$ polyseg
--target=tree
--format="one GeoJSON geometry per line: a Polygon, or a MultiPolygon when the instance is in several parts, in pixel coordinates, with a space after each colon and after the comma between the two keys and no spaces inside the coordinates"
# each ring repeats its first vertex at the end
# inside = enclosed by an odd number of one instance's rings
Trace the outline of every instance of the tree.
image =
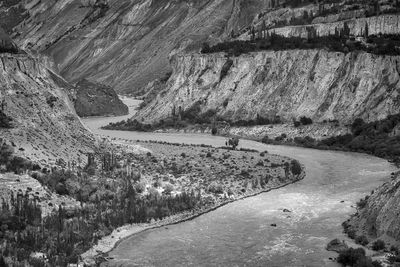
{"type": "Polygon", "coordinates": [[[0,150],[0,164],[7,164],[11,159],[14,152],[14,151],[13,147],[9,145],[5,142],[4,141],[1,145],[0,150]]]}
{"type": "Polygon", "coordinates": [[[369,34],[369,27],[367,21],[365,25],[364,36],[366,38],[368,38],[369,34]]]}
{"type": "Polygon", "coordinates": [[[263,38],[266,39],[267,38],[266,31],[266,23],[264,19],[262,22],[261,29],[263,34],[263,38]]]}
{"type": "Polygon", "coordinates": [[[235,137],[231,138],[228,140],[229,147],[230,145],[235,151],[236,149],[236,148],[239,144],[239,138],[235,137]]]}

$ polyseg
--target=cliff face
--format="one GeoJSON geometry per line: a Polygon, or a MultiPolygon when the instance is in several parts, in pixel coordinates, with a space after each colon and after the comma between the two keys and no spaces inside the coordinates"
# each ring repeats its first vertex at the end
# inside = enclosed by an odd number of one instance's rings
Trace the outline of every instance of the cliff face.
{"type": "Polygon", "coordinates": [[[80,117],[95,116],[104,116],[110,115],[119,116],[128,114],[128,108],[118,97],[118,96],[112,88],[85,80],[81,80],[76,86],[77,91],[75,105],[75,109],[77,113],[80,117]]]}
{"type": "MultiPolygon", "coordinates": [[[[268,30],[269,34],[274,33],[287,37],[296,37],[307,38],[308,34],[307,28],[312,26],[316,31],[319,36],[335,35],[335,28],[342,29],[345,23],[348,25],[351,34],[355,36],[362,36],[366,26],[368,24],[369,35],[390,34],[400,34],[400,15],[396,14],[384,15],[362,18],[355,18],[361,15],[356,12],[348,12],[349,16],[353,15],[354,19],[345,19],[344,15],[333,15],[325,17],[320,17],[315,19],[311,25],[304,25],[280,27],[268,30]],[[341,21],[334,21],[339,20],[341,21]]],[[[250,40],[250,35],[247,32],[238,39],[246,40],[250,40]]]]}
{"type": "Polygon", "coordinates": [[[386,238],[400,242],[400,175],[396,175],[398,176],[374,191],[374,192],[369,198],[365,207],[360,210],[358,214],[351,219],[351,225],[361,234],[366,234],[373,238],[388,239],[386,238]]]}
{"type": "Polygon", "coordinates": [[[240,28],[249,24],[260,9],[266,5],[266,1],[252,0],[202,0],[198,1],[168,0],[159,1],[151,0],[132,0],[84,1],[77,0],[49,1],[28,0],[23,3],[27,13],[27,18],[14,28],[14,38],[20,47],[33,51],[42,52],[54,58],[63,76],[70,82],[77,82],[84,78],[111,86],[118,92],[135,92],[154,79],[163,77],[169,70],[168,57],[170,53],[195,50],[201,47],[204,40],[214,44],[228,35],[232,29],[240,28]]]}
{"type": "Polygon", "coordinates": [[[93,150],[94,138],[82,124],[75,112],[71,100],[75,94],[73,87],[41,64],[40,60],[24,55],[0,54],[0,94],[4,113],[12,119],[13,129],[1,129],[0,137],[14,144],[16,152],[28,158],[46,163],[52,162],[56,159],[62,158],[66,161],[76,159],[80,155],[93,150]]]}
{"type": "Polygon", "coordinates": [[[399,81],[400,57],[394,56],[381,56],[365,53],[338,53],[321,50],[290,50],[288,51],[269,51],[243,55],[239,57],[229,58],[222,54],[202,55],[196,54],[173,57],[172,62],[174,71],[165,90],[144,109],[140,111],[137,117],[146,121],[157,121],[171,115],[173,108],[186,110],[195,104],[200,105],[201,111],[215,110],[217,115],[225,119],[236,120],[254,119],[259,115],[265,117],[278,115],[285,120],[306,116],[316,121],[337,119],[342,123],[349,123],[359,116],[367,121],[381,119],[392,113],[398,113],[400,106],[400,85],[399,81]]]}

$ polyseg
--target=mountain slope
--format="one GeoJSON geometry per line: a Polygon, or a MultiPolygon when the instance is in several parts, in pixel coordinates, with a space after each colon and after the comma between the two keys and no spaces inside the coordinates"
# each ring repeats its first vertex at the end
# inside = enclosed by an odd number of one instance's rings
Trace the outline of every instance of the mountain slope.
{"type": "Polygon", "coordinates": [[[318,122],[325,120],[337,120],[341,123],[350,123],[359,116],[367,122],[385,118],[389,114],[397,113],[400,107],[400,56],[382,56],[361,52],[348,53],[330,52],[323,50],[289,50],[287,51],[267,51],[242,55],[237,57],[228,57],[224,54],[195,54],[172,57],[173,72],[166,89],[154,100],[137,114],[138,121],[155,122],[171,116],[174,108],[185,111],[195,106],[199,107],[200,113],[210,112],[223,119],[233,121],[254,119],[258,116],[272,119],[278,115],[285,121],[291,122],[293,118],[307,116],[318,122]]]}
{"type": "Polygon", "coordinates": [[[94,136],[84,127],[76,114],[71,99],[75,96],[74,88],[59,76],[50,71],[41,63],[40,59],[34,58],[27,55],[7,54],[0,54],[0,93],[2,105],[2,112],[11,119],[12,128],[0,130],[0,138],[12,143],[19,154],[35,161],[39,161],[44,164],[52,163],[59,158],[63,158],[65,162],[75,160],[79,157],[85,158],[84,154],[93,150],[94,144],[94,136]]]}
{"type": "Polygon", "coordinates": [[[373,192],[366,202],[364,207],[362,207],[358,213],[352,217],[348,224],[352,230],[357,232],[357,236],[364,234],[374,239],[377,238],[392,242],[400,242],[400,205],[399,207],[400,199],[400,176],[398,175],[391,180],[392,181],[386,183],[373,192]]]}
{"type": "Polygon", "coordinates": [[[145,0],[139,0],[81,1],[77,0],[59,1],[41,1],[31,0],[25,2],[24,7],[28,10],[29,16],[14,29],[14,39],[23,48],[41,52],[53,57],[64,77],[71,82],[76,82],[84,78],[111,86],[118,92],[135,92],[156,78],[163,77],[169,70],[168,57],[171,52],[175,53],[187,50],[191,51],[199,48],[204,41],[215,43],[228,36],[232,29],[238,29],[248,25],[254,17],[269,2],[256,0],[202,0],[198,1],[168,0],[159,1],[145,0]]]}

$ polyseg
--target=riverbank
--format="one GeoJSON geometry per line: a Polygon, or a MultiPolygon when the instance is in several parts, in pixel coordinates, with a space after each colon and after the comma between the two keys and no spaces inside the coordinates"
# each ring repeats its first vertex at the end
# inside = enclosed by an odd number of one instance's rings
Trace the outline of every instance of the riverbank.
{"type": "Polygon", "coordinates": [[[174,188],[174,194],[185,191],[195,190],[201,192],[202,204],[193,210],[173,215],[157,221],[152,220],[150,223],[134,224],[127,226],[123,226],[115,230],[109,235],[101,239],[97,245],[82,255],[83,262],[88,265],[94,265],[108,257],[104,254],[111,250],[122,240],[134,234],[146,230],[190,220],[234,201],[252,196],[288,185],[304,178],[305,174],[304,166],[298,165],[300,169],[296,169],[297,162],[287,157],[272,155],[265,151],[261,152],[249,149],[231,150],[204,145],[195,145],[150,141],[138,141],[117,139],[112,141],[120,146],[126,147],[131,145],[143,147],[149,151],[142,161],[144,165],[138,167],[146,178],[148,187],[158,181],[171,184],[174,188]],[[153,162],[153,165],[145,164],[145,162],[153,162]]]}
{"type": "Polygon", "coordinates": [[[269,188],[257,190],[241,196],[221,201],[210,207],[206,207],[189,212],[173,215],[161,220],[145,224],[138,224],[126,225],[115,230],[109,235],[98,241],[98,244],[88,251],[81,255],[83,263],[90,266],[94,266],[100,262],[112,259],[108,257],[107,253],[117,247],[119,243],[132,236],[148,230],[159,228],[180,223],[194,219],[197,217],[215,210],[230,203],[241,200],[284,187],[290,184],[296,183],[304,178],[306,174],[303,166],[301,173],[293,180],[286,183],[269,188]]]}
{"type": "MultiPolygon", "coordinates": [[[[226,255],[235,263],[259,265],[292,266],[304,265],[311,266],[335,266],[329,258],[335,258],[337,254],[325,250],[326,244],[334,238],[351,242],[343,233],[341,223],[355,212],[354,203],[386,181],[390,173],[396,169],[386,161],[363,154],[347,152],[317,150],[291,146],[273,146],[252,141],[240,139],[239,148],[259,150],[294,158],[304,164],[307,170],[307,178],[293,185],[241,201],[234,202],[213,212],[175,226],[163,227],[135,235],[132,240],[128,238],[120,241],[118,246],[108,254],[115,259],[108,265],[117,267],[122,264],[153,265],[161,264],[173,266],[185,264],[192,265],[200,264],[219,265],[227,264],[226,255]],[[212,251],[207,249],[207,237],[218,234],[218,238],[214,239],[212,251]],[[179,240],[188,238],[194,241],[189,245],[179,240]],[[292,213],[283,213],[281,208],[288,208],[292,213]],[[279,227],[273,227],[269,225],[274,223],[279,227]],[[243,237],[247,240],[244,244],[243,237]]],[[[107,124],[103,121],[90,122],[95,133],[119,140],[136,140],[204,145],[217,147],[225,145],[226,137],[213,136],[209,134],[189,133],[164,133],[117,131],[103,130],[95,126],[107,124]]],[[[115,123],[120,118],[114,118],[115,123]]]]}

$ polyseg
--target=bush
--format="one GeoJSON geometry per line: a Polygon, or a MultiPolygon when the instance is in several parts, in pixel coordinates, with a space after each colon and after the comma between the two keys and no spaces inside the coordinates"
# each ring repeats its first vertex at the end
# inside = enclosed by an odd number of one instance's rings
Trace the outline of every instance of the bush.
{"type": "Polygon", "coordinates": [[[385,248],[385,242],[382,240],[379,239],[377,240],[372,244],[372,248],[373,250],[377,251],[381,250],[385,248]]]}
{"type": "Polygon", "coordinates": [[[337,261],[345,266],[355,266],[357,263],[358,262],[366,257],[365,254],[365,250],[361,248],[354,249],[352,248],[347,249],[349,250],[345,250],[339,253],[339,255],[337,261]]]}
{"type": "Polygon", "coordinates": [[[144,182],[139,182],[137,183],[136,183],[134,187],[135,187],[136,192],[141,193],[143,193],[145,191],[146,187],[146,183],[144,182]]]}
{"type": "Polygon", "coordinates": [[[312,119],[304,116],[303,115],[300,119],[300,123],[303,125],[309,125],[313,123],[312,119]]]}
{"type": "Polygon", "coordinates": [[[356,203],[358,208],[361,209],[363,209],[367,204],[368,199],[369,197],[367,196],[363,199],[361,199],[356,203]]]}
{"type": "Polygon", "coordinates": [[[212,135],[216,135],[218,132],[218,131],[217,127],[213,126],[215,127],[212,127],[211,133],[212,135]]]}
{"type": "Polygon", "coordinates": [[[171,193],[174,189],[173,185],[169,183],[165,183],[164,188],[164,193],[168,195],[172,194],[171,193]]]}
{"type": "Polygon", "coordinates": [[[8,116],[1,110],[0,111],[0,128],[12,128],[12,119],[8,116]]]}
{"type": "Polygon", "coordinates": [[[369,242],[367,237],[364,235],[360,236],[357,236],[355,240],[356,243],[362,245],[362,246],[366,246],[369,242]]]}
{"type": "Polygon", "coordinates": [[[222,185],[214,181],[214,182],[211,183],[208,187],[208,191],[212,193],[218,194],[222,194],[224,192],[223,187],[222,185]]]}
{"type": "Polygon", "coordinates": [[[292,160],[291,163],[291,171],[293,175],[300,175],[302,171],[302,169],[300,163],[296,160],[292,160]]]}
{"type": "Polygon", "coordinates": [[[301,122],[294,120],[293,121],[294,128],[295,126],[296,128],[300,126],[301,124],[301,122]]]}

